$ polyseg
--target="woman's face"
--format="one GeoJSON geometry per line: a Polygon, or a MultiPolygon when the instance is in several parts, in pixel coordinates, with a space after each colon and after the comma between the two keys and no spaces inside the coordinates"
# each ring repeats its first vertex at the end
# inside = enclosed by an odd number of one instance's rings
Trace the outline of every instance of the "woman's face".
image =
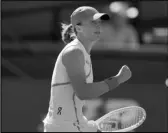
{"type": "Polygon", "coordinates": [[[91,41],[95,41],[99,39],[100,35],[100,31],[101,33],[100,28],[100,22],[101,24],[100,20],[95,20],[97,21],[91,20],[90,20],[83,22],[81,25],[82,29],[82,33],[84,37],[91,41]]]}

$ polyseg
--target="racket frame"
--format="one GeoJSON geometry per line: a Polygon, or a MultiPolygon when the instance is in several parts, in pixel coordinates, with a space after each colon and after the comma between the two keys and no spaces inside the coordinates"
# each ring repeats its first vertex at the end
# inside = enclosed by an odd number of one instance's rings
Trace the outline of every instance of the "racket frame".
{"type": "Polygon", "coordinates": [[[145,121],[146,117],[146,112],[142,107],[136,106],[127,106],[129,107],[125,107],[121,108],[111,111],[103,116],[97,120],[95,122],[98,127],[99,131],[100,130],[99,123],[101,123],[101,121],[105,120],[107,118],[112,114],[116,112],[121,112],[123,110],[131,109],[132,108],[136,108],[137,110],[137,108],[143,112],[143,116],[141,120],[137,123],[129,127],[122,129],[114,131],[101,131],[104,132],[127,132],[132,130],[138,127],[145,121]]]}

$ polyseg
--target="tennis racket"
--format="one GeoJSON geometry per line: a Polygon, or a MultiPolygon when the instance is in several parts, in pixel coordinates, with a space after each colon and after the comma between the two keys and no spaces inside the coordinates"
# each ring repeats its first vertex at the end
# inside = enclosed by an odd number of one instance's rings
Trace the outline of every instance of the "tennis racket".
{"type": "Polygon", "coordinates": [[[136,106],[128,106],[130,107],[126,107],[122,108],[112,111],[107,114],[103,116],[97,120],[95,122],[98,127],[98,129],[102,132],[128,132],[138,127],[145,121],[146,117],[146,112],[142,107],[136,106]]]}

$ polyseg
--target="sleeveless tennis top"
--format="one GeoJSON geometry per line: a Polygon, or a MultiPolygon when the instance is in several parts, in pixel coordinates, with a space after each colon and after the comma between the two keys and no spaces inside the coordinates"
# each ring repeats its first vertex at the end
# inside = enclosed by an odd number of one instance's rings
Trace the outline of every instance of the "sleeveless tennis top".
{"type": "Polygon", "coordinates": [[[66,69],[62,62],[62,54],[69,48],[76,48],[80,49],[83,53],[85,61],[84,70],[85,70],[86,80],[87,83],[92,83],[93,81],[93,76],[92,65],[90,56],[86,51],[84,47],[80,42],[78,39],[76,39],[74,40],[65,46],[58,56],[57,58],[53,72],[51,86],[50,101],[49,106],[48,113],[44,121],[45,122],[54,123],[58,123],[58,124],[66,122],[74,122],[79,125],[82,123],[86,123],[87,120],[86,119],[83,115],[82,110],[82,108],[85,103],[85,101],[83,100],[81,100],[76,96],[74,91],[70,82],[70,80],[66,71],[66,69]]]}

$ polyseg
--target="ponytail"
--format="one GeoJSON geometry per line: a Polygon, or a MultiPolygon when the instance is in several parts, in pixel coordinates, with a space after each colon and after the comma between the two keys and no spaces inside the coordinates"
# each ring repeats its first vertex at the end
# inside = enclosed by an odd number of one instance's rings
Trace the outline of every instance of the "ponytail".
{"type": "Polygon", "coordinates": [[[76,37],[76,35],[73,28],[72,24],[66,25],[68,24],[63,24],[62,22],[62,34],[61,32],[62,39],[65,44],[67,44],[74,40],[76,37]]]}

